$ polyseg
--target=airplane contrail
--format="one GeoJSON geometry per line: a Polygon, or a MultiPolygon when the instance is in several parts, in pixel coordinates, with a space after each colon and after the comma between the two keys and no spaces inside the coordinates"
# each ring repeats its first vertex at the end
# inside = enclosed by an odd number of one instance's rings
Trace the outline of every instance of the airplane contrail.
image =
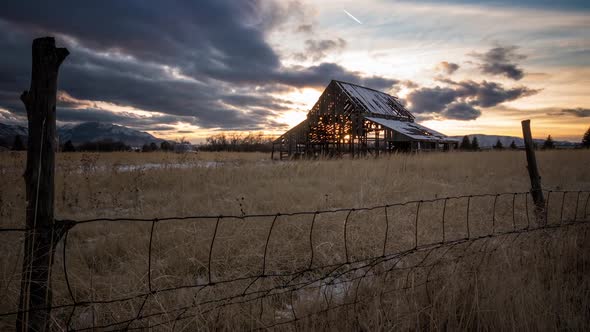
{"type": "Polygon", "coordinates": [[[343,9],[343,10],[349,17],[355,21],[360,24],[361,24],[363,23],[359,20],[357,18],[347,11],[343,9]]]}

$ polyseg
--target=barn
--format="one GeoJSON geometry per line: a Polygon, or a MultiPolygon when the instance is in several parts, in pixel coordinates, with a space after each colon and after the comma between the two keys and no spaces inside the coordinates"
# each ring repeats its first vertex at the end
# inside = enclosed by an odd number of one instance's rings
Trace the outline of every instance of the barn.
{"type": "Polygon", "coordinates": [[[456,148],[458,142],[438,132],[416,123],[415,118],[395,97],[380,91],[347,82],[332,80],[308,114],[307,119],[283,134],[273,142],[272,158],[289,158],[323,156],[342,156],[348,153],[352,156],[378,155],[385,152],[438,151],[450,150],[456,148]]]}

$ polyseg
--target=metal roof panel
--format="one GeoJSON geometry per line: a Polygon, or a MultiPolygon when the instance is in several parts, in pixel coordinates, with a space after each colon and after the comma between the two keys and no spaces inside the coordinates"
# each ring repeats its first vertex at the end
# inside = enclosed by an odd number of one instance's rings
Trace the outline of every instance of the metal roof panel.
{"type": "Polygon", "coordinates": [[[405,109],[397,99],[389,94],[372,89],[349,83],[340,81],[335,81],[351,98],[355,103],[363,108],[367,112],[380,115],[400,117],[410,119],[414,118],[409,111],[405,109]]]}
{"type": "Polygon", "coordinates": [[[372,117],[367,117],[366,119],[384,126],[404,135],[416,140],[427,141],[456,141],[449,138],[445,135],[436,131],[426,127],[413,122],[388,119],[372,117]]]}

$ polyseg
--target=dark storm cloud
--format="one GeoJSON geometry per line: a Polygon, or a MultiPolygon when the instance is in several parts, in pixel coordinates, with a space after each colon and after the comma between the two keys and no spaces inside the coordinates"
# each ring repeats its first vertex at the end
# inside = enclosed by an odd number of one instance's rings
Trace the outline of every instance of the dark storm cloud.
{"type": "Polygon", "coordinates": [[[525,74],[523,69],[519,67],[518,62],[527,58],[525,57],[527,56],[517,53],[518,46],[498,46],[482,54],[478,53],[474,53],[471,55],[482,61],[479,65],[479,67],[482,73],[494,75],[502,75],[515,80],[519,80],[524,77],[525,74]]]}
{"type": "Polygon", "coordinates": [[[465,120],[475,120],[481,115],[481,111],[475,108],[471,105],[463,102],[458,102],[460,103],[455,103],[448,105],[446,109],[442,113],[443,116],[448,119],[465,120]]]}
{"type": "Polygon", "coordinates": [[[176,64],[186,71],[195,75],[205,73],[222,76],[228,71],[236,71],[245,76],[258,76],[258,71],[279,66],[279,58],[264,39],[264,21],[275,21],[275,16],[283,13],[278,10],[266,14],[262,9],[262,4],[258,1],[250,0],[240,1],[222,0],[193,2],[189,1],[172,1],[163,3],[158,1],[105,1],[86,3],[82,6],[78,1],[67,0],[57,3],[29,1],[25,0],[4,5],[1,15],[3,19],[34,32],[64,35],[74,37],[81,44],[92,49],[117,51],[134,56],[139,59],[164,64],[176,64]],[[265,17],[260,17],[261,13],[265,13],[265,17]]]}
{"type": "Polygon", "coordinates": [[[438,80],[448,86],[425,87],[417,89],[407,95],[407,99],[411,105],[411,110],[415,113],[437,113],[446,118],[464,120],[470,120],[476,118],[482,113],[474,107],[482,107],[486,108],[495,106],[505,102],[536,94],[539,90],[530,89],[524,86],[512,88],[506,88],[499,83],[493,82],[483,81],[479,83],[470,80],[457,82],[446,79],[440,79],[438,80]],[[466,107],[470,105],[470,109],[466,107]]]}
{"type": "MultiPolygon", "coordinates": [[[[18,98],[20,92],[28,87],[30,76],[30,47],[32,39],[44,35],[55,35],[59,46],[67,46],[71,53],[60,70],[60,88],[76,99],[105,102],[161,113],[204,128],[251,129],[270,124],[270,120],[256,115],[263,109],[269,114],[286,110],[288,102],[271,97],[269,93],[300,87],[325,87],[331,78],[371,84],[376,88],[391,87],[396,81],[380,77],[366,77],[334,64],[323,64],[312,67],[282,67],[279,57],[265,39],[269,29],[281,24],[290,14],[302,15],[301,5],[294,1],[287,4],[269,1],[248,0],[242,1],[214,0],[208,1],[172,1],[163,3],[154,1],[105,1],[81,4],[73,1],[51,3],[27,1],[11,2],[4,5],[0,15],[0,46],[4,51],[0,53],[0,106],[16,114],[24,114],[24,108],[18,98]]],[[[112,114],[98,112],[97,107],[87,107],[87,111],[119,122],[143,124],[140,119],[131,117],[119,118],[112,114]]],[[[87,114],[83,116],[76,113],[78,120],[91,116],[87,114]]],[[[71,105],[58,105],[60,109],[68,109],[71,105]]],[[[64,117],[74,118],[73,114],[64,112],[64,117]]]]}
{"type": "Polygon", "coordinates": [[[562,109],[561,111],[557,112],[548,113],[548,115],[566,116],[567,115],[584,118],[586,117],[590,117],[590,109],[584,108],[574,108],[572,109],[562,109]]]}
{"type": "Polygon", "coordinates": [[[433,88],[426,87],[415,90],[409,94],[408,93],[407,99],[411,104],[411,111],[415,113],[438,113],[444,110],[447,106],[449,104],[459,98],[460,93],[451,88],[437,86],[433,88]]]}
{"type": "Polygon", "coordinates": [[[274,110],[279,111],[288,110],[292,108],[286,105],[290,105],[294,104],[290,101],[262,95],[247,95],[235,94],[233,95],[228,95],[220,96],[220,99],[225,103],[237,107],[263,107],[274,110]]]}
{"type": "Polygon", "coordinates": [[[328,39],[322,40],[318,40],[310,39],[305,41],[305,52],[296,54],[296,57],[302,60],[305,60],[309,58],[314,61],[318,61],[326,56],[328,52],[336,51],[340,51],[344,49],[347,44],[345,40],[341,38],[338,38],[334,40],[328,39]]]}
{"type": "Polygon", "coordinates": [[[18,92],[6,91],[0,91],[0,107],[8,110],[18,116],[22,116],[26,115],[24,106],[20,99],[20,95],[18,92]]]}
{"type": "Polygon", "coordinates": [[[133,2],[109,1],[80,6],[78,2],[64,1],[58,6],[49,3],[15,2],[5,6],[0,18],[30,31],[64,35],[74,37],[78,43],[93,50],[117,52],[133,56],[139,61],[172,66],[180,68],[182,73],[198,80],[204,77],[234,83],[273,83],[272,77],[291,74],[291,68],[282,68],[278,56],[265,39],[267,29],[294,12],[300,11],[296,2],[291,2],[284,6],[276,5],[269,1],[248,0],[242,1],[222,0],[194,2],[190,1],[154,2],[133,2]],[[104,17],[108,17],[109,24],[104,24],[104,17]]]}
{"type": "Polygon", "coordinates": [[[471,99],[472,104],[483,107],[492,107],[504,102],[516,100],[516,99],[533,95],[539,92],[541,90],[531,89],[523,86],[506,89],[504,86],[498,83],[494,82],[483,81],[479,83],[469,80],[457,82],[447,79],[439,79],[439,81],[449,84],[456,92],[458,97],[467,98],[471,99]]]}
{"type": "Polygon", "coordinates": [[[456,71],[461,67],[458,64],[454,63],[450,63],[446,61],[442,61],[444,62],[440,62],[437,66],[438,69],[449,75],[453,74],[456,71]]]}
{"type": "Polygon", "coordinates": [[[182,122],[206,128],[258,128],[269,121],[263,117],[250,116],[249,108],[272,108],[280,111],[286,108],[278,103],[289,103],[276,98],[254,95],[234,94],[221,83],[216,86],[192,81],[173,80],[165,77],[150,80],[147,76],[150,68],[137,67],[135,72],[117,71],[117,67],[103,66],[102,59],[97,59],[89,53],[83,61],[73,61],[72,66],[64,66],[60,78],[61,87],[74,98],[84,100],[80,103],[69,101],[65,98],[60,98],[58,105],[58,121],[98,121],[102,118],[106,121],[151,130],[148,126],[160,123],[172,123],[182,122]],[[126,113],[105,111],[99,112],[94,104],[87,107],[86,102],[94,100],[105,100],[118,105],[131,106],[144,110],[161,113],[166,116],[141,117],[126,113]],[[87,63],[100,68],[99,70],[87,70],[87,63]],[[68,108],[85,108],[84,113],[79,110],[68,110],[68,108]]]}
{"type": "Polygon", "coordinates": [[[276,115],[276,113],[267,109],[263,109],[257,108],[255,109],[251,109],[249,113],[251,115],[257,116],[260,117],[267,117],[276,115]]]}
{"type": "Polygon", "coordinates": [[[14,112],[20,115],[24,115],[24,107],[19,98],[22,91],[28,88],[29,84],[31,67],[30,52],[30,39],[27,34],[9,29],[9,25],[0,20],[0,46],[3,50],[0,54],[0,108],[4,108],[14,112]]]}
{"type": "MultiPolygon", "coordinates": [[[[120,105],[127,105],[144,110],[163,113],[176,116],[193,117],[198,124],[206,128],[226,125],[237,126],[242,121],[245,126],[253,121],[245,118],[240,111],[224,106],[223,101],[225,89],[221,88],[216,88],[206,84],[168,79],[156,79],[150,80],[108,69],[98,70],[87,70],[86,66],[73,65],[69,67],[64,66],[61,80],[62,88],[75,98],[87,100],[105,100],[120,105]]],[[[255,101],[250,101],[251,105],[255,101]]]]}
{"type": "Polygon", "coordinates": [[[358,84],[373,88],[379,90],[390,90],[399,80],[385,78],[377,76],[367,77],[362,77],[359,73],[346,70],[344,67],[331,63],[322,63],[316,66],[304,67],[296,67],[289,71],[284,72],[274,78],[280,83],[297,87],[301,87],[310,86],[320,88],[327,86],[331,79],[335,79],[358,84]]]}

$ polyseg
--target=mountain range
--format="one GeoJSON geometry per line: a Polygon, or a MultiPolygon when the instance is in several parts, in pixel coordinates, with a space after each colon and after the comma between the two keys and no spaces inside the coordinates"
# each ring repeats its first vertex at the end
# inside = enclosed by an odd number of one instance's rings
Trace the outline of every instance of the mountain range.
{"type": "Polygon", "coordinates": [[[6,147],[11,148],[14,142],[15,136],[21,136],[21,137],[25,143],[28,135],[28,131],[27,127],[22,126],[18,125],[11,125],[0,123],[0,147],[6,147]]]}
{"type": "MultiPolygon", "coordinates": [[[[471,141],[475,137],[477,137],[478,143],[480,148],[490,148],[496,145],[497,141],[499,140],[505,148],[508,148],[514,140],[516,147],[524,147],[524,139],[520,137],[510,136],[495,135],[475,134],[464,135],[468,136],[471,141]]],[[[567,141],[554,141],[554,144],[558,146],[573,146],[577,144],[567,141]]],[[[536,144],[540,146],[545,142],[545,139],[532,139],[536,144]]],[[[460,143],[464,136],[449,136],[449,138],[457,139],[460,143]]]]}
{"type": "MultiPolygon", "coordinates": [[[[140,147],[145,144],[148,144],[153,142],[158,144],[164,141],[148,133],[109,123],[99,122],[87,122],[78,124],[61,126],[56,129],[61,143],[71,140],[74,145],[81,144],[87,142],[93,142],[105,140],[120,141],[132,147],[140,147]]],[[[28,135],[28,131],[26,127],[18,125],[0,124],[0,146],[11,148],[16,135],[20,136],[25,143],[28,135]]]]}
{"type": "MultiPolygon", "coordinates": [[[[86,122],[74,125],[67,125],[58,127],[58,132],[59,138],[62,143],[71,140],[74,145],[104,140],[121,141],[130,146],[135,147],[139,147],[153,142],[158,144],[165,141],[146,132],[140,131],[122,126],[109,123],[99,122],[86,122]]],[[[509,147],[513,140],[517,147],[524,147],[524,141],[521,137],[494,135],[471,134],[467,136],[471,139],[477,137],[480,148],[488,148],[493,147],[499,139],[504,147],[509,147]]],[[[26,127],[18,125],[0,124],[0,146],[11,148],[16,135],[20,135],[25,143],[28,132],[26,127]]],[[[564,141],[554,141],[555,145],[562,146],[574,146],[575,143],[564,141]]],[[[464,136],[449,136],[460,142],[464,136]]],[[[537,144],[542,145],[545,139],[534,139],[537,144]]]]}
{"type": "Polygon", "coordinates": [[[74,145],[80,144],[86,142],[92,142],[106,140],[119,141],[123,142],[127,145],[134,147],[141,147],[142,145],[154,142],[159,144],[164,141],[146,132],[136,130],[122,126],[109,123],[99,122],[86,122],[75,125],[69,125],[63,126],[58,129],[58,134],[61,142],[65,142],[71,140],[74,145]]]}

